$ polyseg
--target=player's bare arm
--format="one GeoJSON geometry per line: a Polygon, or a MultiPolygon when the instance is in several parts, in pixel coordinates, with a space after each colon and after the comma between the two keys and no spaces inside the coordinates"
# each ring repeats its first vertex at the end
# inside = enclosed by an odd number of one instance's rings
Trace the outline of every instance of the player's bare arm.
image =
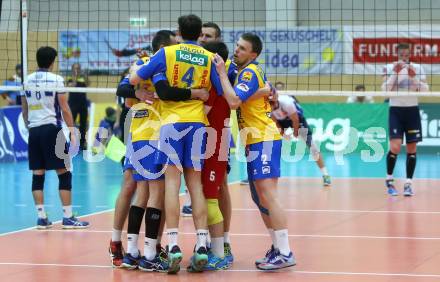
{"type": "Polygon", "coordinates": [[[28,124],[29,126],[28,117],[28,106],[27,101],[25,96],[23,96],[21,97],[22,109],[22,114],[25,125],[27,129],[29,129],[28,124]]]}
{"type": "Polygon", "coordinates": [[[221,83],[223,90],[223,94],[229,105],[231,109],[236,109],[240,106],[242,102],[241,100],[236,94],[233,87],[232,86],[229,81],[226,70],[224,60],[217,54],[215,54],[212,60],[213,64],[215,65],[220,78],[221,83]]]}

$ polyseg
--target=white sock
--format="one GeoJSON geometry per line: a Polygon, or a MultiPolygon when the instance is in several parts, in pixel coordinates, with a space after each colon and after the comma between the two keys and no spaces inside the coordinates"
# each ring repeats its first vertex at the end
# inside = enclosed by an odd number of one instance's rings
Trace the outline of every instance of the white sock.
{"type": "Polygon", "coordinates": [[[269,228],[268,231],[270,235],[272,242],[272,246],[273,244],[274,248],[278,248],[277,247],[276,237],[273,229],[271,228],[269,228]]]}
{"type": "Polygon", "coordinates": [[[230,244],[230,237],[229,232],[224,232],[224,243],[230,244]]]}
{"type": "Polygon", "coordinates": [[[197,236],[196,251],[201,247],[206,247],[207,240],[208,234],[208,230],[202,229],[198,229],[197,231],[196,229],[197,236]]]}
{"type": "Polygon", "coordinates": [[[176,228],[169,228],[171,229],[167,229],[167,233],[168,239],[169,250],[170,250],[175,246],[178,244],[178,229],[176,228]]]}
{"type": "Polygon", "coordinates": [[[224,237],[220,237],[216,238],[212,238],[211,250],[215,256],[219,257],[220,258],[224,258],[224,237]]]}
{"type": "Polygon", "coordinates": [[[66,218],[71,218],[73,214],[72,213],[72,206],[70,205],[66,206],[63,206],[63,217],[66,218]]]}
{"type": "Polygon", "coordinates": [[[144,244],[144,256],[145,256],[147,260],[153,260],[156,255],[156,251],[157,239],[153,239],[151,238],[145,237],[144,244]]]}
{"type": "Polygon", "coordinates": [[[282,255],[289,256],[290,252],[291,252],[290,249],[288,237],[288,231],[287,229],[283,229],[281,230],[276,230],[274,231],[277,243],[277,247],[282,255]]]}
{"type": "Polygon", "coordinates": [[[211,237],[209,232],[208,232],[206,245],[209,247],[211,246],[211,237]]]}
{"type": "Polygon", "coordinates": [[[121,241],[122,234],[122,230],[117,230],[113,228],[112,233],[112,242],[117,242],[121,241]]]}
{"type": "Polygon", "coordinates": [[[386,180],[393,180],[393,175],[387,175],[386,178],[386,180]]]}
{"type": "Polygon", "coordinates": [[[407,178],[406,181],[406,183],[412,184],[412,179],[407,178]]]}
{"type": "Polygon", "coordinates": [[[45,210],[44,205],[36,205],[37,215],[38,213],[38,218],[47,218],[47,216],[45,210]]]}
{"type": "Polygon", "coordinates": [[[127,252],[133,256],[133,257],[137,257],[139,256],[138,243],[138,234],[127,234],[127,252]]]}
{"type": "Polygon", "coordinates": [[[321,168],[320,169],[322,173],[322,175],[326,176],[327,174],[328,176],[328,172],[326,167],[325,166],[321,168]]]}

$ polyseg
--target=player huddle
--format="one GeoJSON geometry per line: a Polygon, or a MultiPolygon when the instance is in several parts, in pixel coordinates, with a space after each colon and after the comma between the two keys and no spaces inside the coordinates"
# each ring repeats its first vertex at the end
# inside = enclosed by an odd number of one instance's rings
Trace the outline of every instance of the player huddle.
{"type": "Polygon", "coordinates": [[[188,268],[190,272],[227,269],[232,265],[234,258],[231,251],[229,228],[231,217],[231,204],[226,180],[230,139],[229,120],[231,109],[237,109],[238,125],[247,149],[248,177],[252,184],[256,199],[266,211],[262,216],[273,239],[271,248],[263,258],[256,261],[256,266],[263,270],[278,269],[295,265],[295,260],[289,246],[286,217],[275,195],[280,170],[281,136],[276,124],[272,119],[270,99],[276,94],[256,60],[262,49],[262,43],[259,37],[251,33],[244,33],[237,43],[231,63],[226,45],[221,40],[221,31],[215,23],[202,24],[202,20],[193,14],[178,18],[179,32],[182,42],[178,44],[174,33],[164,30],[158,32],[152,42],[154,53],[152,57],[143,56],[131,67],[129,75],[120,82],[117,95],[124,97],[131,108],[127,118],[131,121],[124,167],[124,184],[116,204],[114,229],[110,247],[113,265],[131,269],[175,273],[179,271],[183,256],[178,242],[180,209],[179,194],[182,172],[190,194],[196,237],[195,247],[188,268]],[[124,255],[121,240],[121,228],[128,212],[127,250],[124,255]],[[145,213],[145,242],[142,256],[137,246],[140,228],[145,213]],[[165,222],[168,241],[167,250],[161,249],[161,236],[165,222]],[[128,209],[132,194],[136,189],[136,198],[128,209]]]}
{"type": "MultiPolygon", "coordinates": [[[[158,30],[152,42],[153,56],[142,53],[118,86],[117,95],[125,99],[126,106],[130,108],[124,125],[129,129],[124,167],[123,185],[116,201],[112,234],[109,249],[113,266],[153,272],[178,273],[183,256],[178,242],[180,209],[179,194],[182,173],[189,192],[196,235],[194,250],[187,270],[191,272],[228,269],[234,262],[229,233],[231,218],[231,201],[227,184],[228,161],[231,136],[228,128],[231,109],[236,109],[240,137],[246,148],[247,171],[251,195],[258,208],[272,241],[270,248],[262,258],[255,261],[256,267],[262,270],[274,270],[296,265],[289,245],[286,214],[276,196],[278,179],[280,175],[281,135],[298,137],[305,141],[322,172],[324,185],[330,185],[331,181],[318,148],[313,144],[311,132],[298,102],[292,97],[279,97],[256,60],[263,49],[261,39],[253,33],[245,33],[237,40],[231,61],[227,46],[221,41],[221,29],[213,22],[202,24],[201,19],[193,14],[178,18],[178,34],[168,30],[158,30]],[[145,219],[145,233],[143,254],[138,249],[139,232],[145,219]],[[127,251],[122,246],[122,229],[127,217],[127,251]],[[165,230],[167,238],[167,249],[162,248],[161,237],[165,230]],[[286,134],[292,128],[293,134],[286,134]]],[[[37,228],[46,229],[52,226],[44,210],[43,191],[46,170],[57,170],[60,194],[63,207],[63,228],[87,228],[89,223],[77,219],[72,212],[71,200],[72,178],[69,159],[59,159],[56,150],[64,151],[65,138],[60,133],[61,113],[71,132],[71,142],[75,143],[73,121],[65,93],[53,91],[38,91],[37,87],[63,88],[64,79],[50,72],[58,53],[52,47],[41,47],[37,53],[38,71],[29,76],[28,85],[37,89],[25,91],[22,99],[24,120],[29,129],[29,167],[33,171],[32,191],[38,214],[37,228]]],[[[413,196],[411,183],[416,163],[416,145],[421,139],[421,127],[416,98],[398,97],[390,99],[390,151],[387,156],[387,188],[390,195],[398,195],[392,175],[404,134],[407,144],[407,179],[404,189],[404,196],[413,196]]],[[[414,91],[427,91],[426,77],[420,65],[409,63],[409,47],[403,44],[399,48],[399,62],[388,65],[384,71],[383,91],[409,90],[414,91]]]]}

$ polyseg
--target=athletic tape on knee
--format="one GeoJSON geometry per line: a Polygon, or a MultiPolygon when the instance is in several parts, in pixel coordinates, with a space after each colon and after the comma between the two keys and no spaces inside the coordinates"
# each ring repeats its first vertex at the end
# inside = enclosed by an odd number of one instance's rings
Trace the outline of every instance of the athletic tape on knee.
{"type": "Polygon", "coordinates": [[[43,190],[44,186],[45,179],[45,175],[37,175],[33,174],[32,179],[32,191],[41,190],[43,190]]]}
{"type": "Polygon", "coordinates": [[[250,180],[249,182],[250,192],[251,190],[251,195],[252,199],[257,206],[261,213],[266,214],[264,215],[269,215],[269,211],[264,207],[261,205],[261,201],[260,200],[254,184],[252,180],[250,180]]]}
{"type": "Polygon", "coordinates": [[[208,219],[208,226],[214,225],[219,223],[223,221],[223,216],[221,212],[219,207],[218,200],[216,199],[206,199],[207,203],[208,219]]]}
{"type": "Polygon", "coordinates": [[[59,190],[66,190],[70,191],[72,188],[72,175],[70,171],[68,171],[66,172],[58,175],[59,183],[59,190]]]}

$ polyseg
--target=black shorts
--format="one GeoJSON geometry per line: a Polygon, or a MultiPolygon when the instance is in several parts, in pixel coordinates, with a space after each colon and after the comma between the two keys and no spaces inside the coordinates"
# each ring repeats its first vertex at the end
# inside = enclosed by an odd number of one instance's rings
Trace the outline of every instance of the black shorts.
{"type": "MultiPolygon", "coordinates": [[[[300,128],[300,132],[299,132],[301,139],[303,139],[308,147],[310,148],[310,147],[312,143],[312,131],[309,126],[304,116],[299,116],[300,128]]],[[[279,125],[285,130],[285,129],[289,128],[293,128],[293,124],[291,119],[287,118],[283,120],[278,120],[279,125]]]]}
{"type": "Polygon", "coordinates": [[[65,137],[62,132],[62,128],[52,124],[48,124],[29,129],[28,149],[29,161],[29,166],[30,170],[37,170],[41,169],[50,170],[61,169],[70,167],[70,159],[67,155],[68,149],[68,145],[65,137]],[[56,149],[62,150],[59,155],[67,157],[63,158],[59,158],[56,154],[56,149]],[[56,147],[58,132],[61,131],[59,140],[60,144],[56,147]]]}
{"type": "Polygon", "coordinates": [[[418,106],[411,107],[389,107],[389,133],[390,139],[402,139],[405,134],[406,143],[411,143],[423,141],[422,140],[421,120],[418,106]]]}

